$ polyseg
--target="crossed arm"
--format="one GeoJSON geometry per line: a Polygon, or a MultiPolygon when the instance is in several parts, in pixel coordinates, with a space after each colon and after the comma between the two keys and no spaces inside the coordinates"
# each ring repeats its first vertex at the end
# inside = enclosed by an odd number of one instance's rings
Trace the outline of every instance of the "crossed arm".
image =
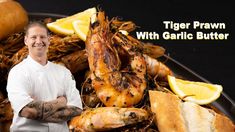
{"type": "Polygon", "coordinates": [[[26,118],[31,119],[39,120],[49,122],[60,122],[69,120],[73,117],[81,114],[82,110],[81,109],[74,106],[68,106],[66,105],[67,101],[65,97],[61,96],[56,99],[48,102],[39,101],[35,101],[35,100],[26,105],[20,112],[19,115],[26,118]]]}

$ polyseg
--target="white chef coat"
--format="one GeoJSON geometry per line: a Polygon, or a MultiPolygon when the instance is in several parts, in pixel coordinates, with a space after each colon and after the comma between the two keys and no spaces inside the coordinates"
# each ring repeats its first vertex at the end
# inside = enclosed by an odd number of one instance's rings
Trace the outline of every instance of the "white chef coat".
{"type": "Polygon", "coordinates": [[[26,105],[35,99],[36,100],[44,101],[48,101],[55,100],[59,96],[65,95],[67,99],[67,105],[75,106],[82,109],[82,105],[79,92],[76,88],[76,84],[74,79],[70,71],[64,67],[60,65],[49,62],[44,66],[43,66],[34,60],[29,56],[16,66],[12,68],[8,76],[8,80],[7,87],[8,97],[11,103],[14,113],[13,121],[11,127],[11,131],[16,132],[25,132],[30,131],[30,132],[34,131],[41,132],[68,132],[67,122],[55,123],[44,122],[35,120],[28,119],[24,117],[19,117],[19,111],[26,105]]]}

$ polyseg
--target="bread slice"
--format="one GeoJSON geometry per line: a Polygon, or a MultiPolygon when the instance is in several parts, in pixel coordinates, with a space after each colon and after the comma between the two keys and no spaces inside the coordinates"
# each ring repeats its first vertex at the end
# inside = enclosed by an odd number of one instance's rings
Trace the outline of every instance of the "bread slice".
{"type": "Polygon", "coordinates": [[[155,114],[155,124],[157,125],[160,132],[234,132],[235,128],[235,126],[231,120],[225,116],[220,114],[218,114],[212,110],[203,107],[197,104],[189,102],[183,102],[175,95],[158,91],[149,91],[150,101],[151,105],[151,109],[155,114]]]}
{"type": "Polygon", "coordinates": [[[213,122],[214,132],[235,132],[235,126],[231,120],[227,117],[223,115],[215,113],[215,118],[213,122]]]}
{"type": "Polygon", "coordinates": [[[188,102],[183,102],[182,105],[181,109],[183,114],[181,115],[183,116],[186,123],[187,124],[185,124],[189,132],[211,132],[213,131],[211,126],[213,119],[214,121],[214,116],[212,112],[205,108],[201,107],[201,106],[194,103],[188,102]]]}
{"type": "Polygon", "coordinates": [[[175,95],[171,95],[166,93],[154,91],[149,91],[149,95],[151,106],[151,110],[154,114],[155,112],[155,123],[157,126],[160,132],[187,132],[187,128],[186,128],[184,119],[182,115],[181,105],[181,100],[175,95]]]}

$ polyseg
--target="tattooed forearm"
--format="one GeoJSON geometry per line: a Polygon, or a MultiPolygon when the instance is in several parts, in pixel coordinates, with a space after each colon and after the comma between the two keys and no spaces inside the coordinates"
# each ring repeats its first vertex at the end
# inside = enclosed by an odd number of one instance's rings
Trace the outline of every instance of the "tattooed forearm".
{"type": "Polygon", "coordinates": [[[82,110],[76,107],[72,106],[68,106],[66,107],[65,107],[61,109],[60,109],[50,116],[47,116],[49,117],[43,119],[44,121],[53,122],[58,122],[67,121],[71,119],[72,117],[77,116],[81,114],[82,110]]]}
{"type": "Polygon", "coordinates": [[[39,101],[33,101],[31,102],[24,107],[20,112],[19,115],[20,113],[20,117],[21,116],[32,119],[38,119],[42,118],[43,108],[43,102],[39,101]]]}
{"type": "Polygon", "coordinates": [[[55,100],[47,102],[37,101],[33,101],[28,104],[23,108],[19,114],[24,117],[31,119],[40,120],[45,120],[43,119],[47,118],[56,112],[57,110],[66,106],[66,101],[63,101],[61,98],[65,98],[64,97],[60,97],[60,99],[58,97],[56,100],[55,100]]]}

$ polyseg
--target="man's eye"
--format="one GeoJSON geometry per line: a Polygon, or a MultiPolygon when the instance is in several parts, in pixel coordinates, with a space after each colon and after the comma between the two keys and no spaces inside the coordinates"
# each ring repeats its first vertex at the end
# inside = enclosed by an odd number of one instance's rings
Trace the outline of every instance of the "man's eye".
{"type": "Polygon", "coordinates": [[[32,36],[31,39],[36,39],[36,37],[34,36],[32,36]]]}

